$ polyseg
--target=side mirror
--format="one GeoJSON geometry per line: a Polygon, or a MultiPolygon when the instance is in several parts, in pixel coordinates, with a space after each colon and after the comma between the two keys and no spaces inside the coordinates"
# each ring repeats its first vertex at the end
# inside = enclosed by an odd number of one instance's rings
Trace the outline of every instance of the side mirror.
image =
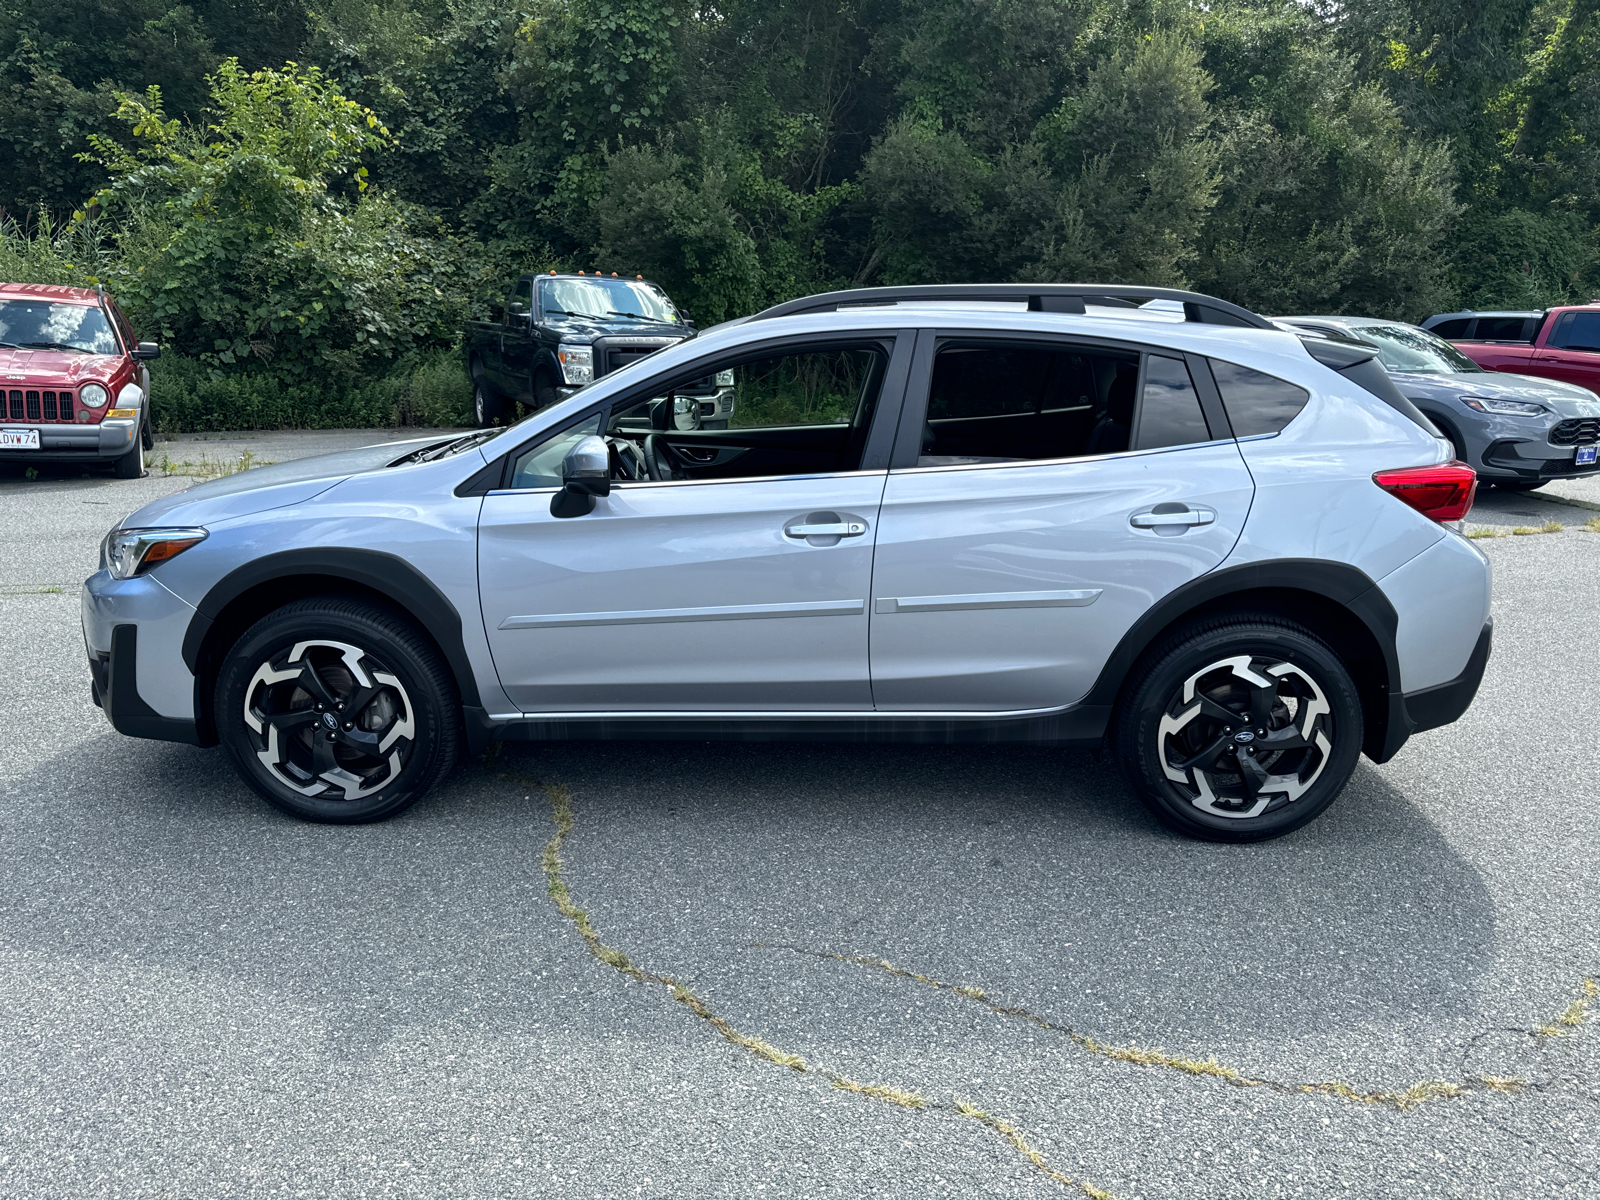
{"type": "Polygon", "coordinates": [[[529,309],[520,302],[513,302],[506,307],[506,324],[516,324],[527,321],[529,315],[529,309]]]}
{"type": "Polygon", "coordinates": [[[131,357],[137,360],[154,360],[160,358],[160,345],[155,342],[139,342],[131,352],[131,357]]]}
{"type": "Polygon", "coordinates": [[[699,399],[691,396],[674,396],[672,400],[672,420],[673,428],[680,431],[696,430],[701,427],[701,411],[699,399]]]}
{"type": "Polygon", "coordinates": [[[562,461],[563,488],[552,498],[550,510],[553,517],[566,518],[588,515],[595,507],[595,498],[610,495],[610,450],[604,439],[596,435],[589,435],[579,440],[562,461]]]}

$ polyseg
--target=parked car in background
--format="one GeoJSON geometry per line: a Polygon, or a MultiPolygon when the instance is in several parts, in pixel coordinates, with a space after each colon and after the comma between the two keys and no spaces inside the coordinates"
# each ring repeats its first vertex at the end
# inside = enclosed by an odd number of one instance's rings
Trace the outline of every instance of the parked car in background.
{"type": "Polygon", "coordinates": [[[0,461],[36,464],[51,462],[110,464],[119,478],[137,478],[144,472],[143,453],[153,442],[148,362],[160,356],[157,343],[137,341],[125,316],[104,290],[0,282],[0,461]]]}
{"type": "Polygon", "coordinates": [[[1600,392],[1600,300],[1587,305],[1563,306],[1535,312],[1463,312],[1431,315],[1422,326],[1457,345],[1467,356],[1486,369],[1555,379],[1600,392]]]}
{"type": "MultiPolygon", "coordinates": [[[[696,330],[659,286],[640,277],[547,273],[521,275],[509,291],[499,321],[468,323],[464,340],[468,372],[474,387],[474,416],[479,427],[491,426],[513,416],[517,403],[539,411],[609,373],[665,347],[695,336],[696,330]]],[[[675,396],[674,428],[727,428],[736,402],[730,378],[707,378],[679,388],[675,396]]]]}
{"type": "Polygon", "coordinates": [[[1454,443],[1457,458],[1474,466],[1482,479],[1509,490],[1531,490],[1553,479],[1574,478],[1595,474],[1600,430],[1600,396],[1582,386],[1548,379],[1488,371],[1454,345],[1419,327],[1383,319],[1335,316],[1294,316],[1279,319],[1294,328],[1350,335],[1377,347],[1379,360],[1400,390],[1454,443]]]}
{"type": "Polygon", "coordinates": [[[458,756],[500,739],[730,739],[1042,744],[1110,748],[1150,812],[1184,835],[1234,842],[1276,837],[1312,820],[1339,796],[1362,754],[1386,762],[1413,733],[1454,722],[1474,699],[1491,647],[1488,561],[1454,526],[1471,506],[1476,481],[1378,365],[1372,347],[1283,328],[1230,303],[1194,293],[1070,284],[873,288],[794,300],[637,360],[513,427],[262,467],[152,502],[111,529],[81,603],[95,697],[122,733],[226,748],[243,778],[269,802],[306,819],[346,823],[384,819],[420,798],[458,756]],[[735,377],[742,423],[726,429],[675,429],[665,397],[727,371],[735,377]],[[1104,296],[1178,301],[1184,314],[1098,311],[1104,296]]]}

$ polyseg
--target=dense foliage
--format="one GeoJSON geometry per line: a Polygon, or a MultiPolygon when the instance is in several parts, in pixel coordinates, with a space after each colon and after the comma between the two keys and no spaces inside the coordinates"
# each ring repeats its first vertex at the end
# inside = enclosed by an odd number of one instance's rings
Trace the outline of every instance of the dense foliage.
{"type": "MultiPolygon", "coordinates": [[[[116,286],[139,324],[187,358],[169,374],[276,396],[333,383],[349,393],[399,373],[384,413],[406,412],[413,373],[433,372],[416,419],[449,419],[438,358],[469,314],[484,314],[516,268],[561,266],[642,272],[661,281],[702,325],[796,294],[842,286],[937,280],[1066,279],[1194,285],[1267,312],[1342,311],[1414,318],[1456,305],[1527,307],[1600,295],[1600,0],[1221,0],[728,0],[698,9],[678,0],[254,0],[4,0],[0,7],[0,153],[14,166],[0,181],[0,275],[116,286]]],[[[305,420],[289,400],[249,420],[305,420]]]]}

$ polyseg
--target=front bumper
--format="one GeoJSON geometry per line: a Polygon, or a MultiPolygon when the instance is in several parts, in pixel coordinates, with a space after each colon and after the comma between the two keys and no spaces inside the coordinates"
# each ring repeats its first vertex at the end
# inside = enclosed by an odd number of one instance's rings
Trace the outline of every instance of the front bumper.
{"type": "Polygon", "coordinates": [[[148,574],[116,581],[103,569],[85,581],[81,601],[81,618],[91,677],[92,697],[118,731],[131,736],[203,745],[196,721],[195,680],[182,655],[182,641],[196,611],[148,574]]]}
{"type": "Polygon", "coordinates": [[[107,418],[96,424],[36,424],[6,422],[7,429],[37,429],[40,433],[41,448],[37,450],[0,450],[0,462],[32,463],[47,462],[107,462],[117,459],[138,443],[138,418],[107,418]]]}

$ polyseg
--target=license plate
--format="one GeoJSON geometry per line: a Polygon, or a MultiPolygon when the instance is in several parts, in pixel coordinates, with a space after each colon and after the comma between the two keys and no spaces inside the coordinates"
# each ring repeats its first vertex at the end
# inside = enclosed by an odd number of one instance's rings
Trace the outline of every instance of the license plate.
{"type": "MultiPolygon", "coordinates": [[[[36,429],[0,429],[0,449],[41,449],[40,432],[36,429]]],[[[1591,462],[1593,457],[1591,453],[1591,462]]]]}
{"type": "Polygon", "coordinates": [[[1595,465],[1597,461],[1597,451],[1600,451],[1600,446],[1591,445],[1576,448],[1575,466],[1595,465]]]}

